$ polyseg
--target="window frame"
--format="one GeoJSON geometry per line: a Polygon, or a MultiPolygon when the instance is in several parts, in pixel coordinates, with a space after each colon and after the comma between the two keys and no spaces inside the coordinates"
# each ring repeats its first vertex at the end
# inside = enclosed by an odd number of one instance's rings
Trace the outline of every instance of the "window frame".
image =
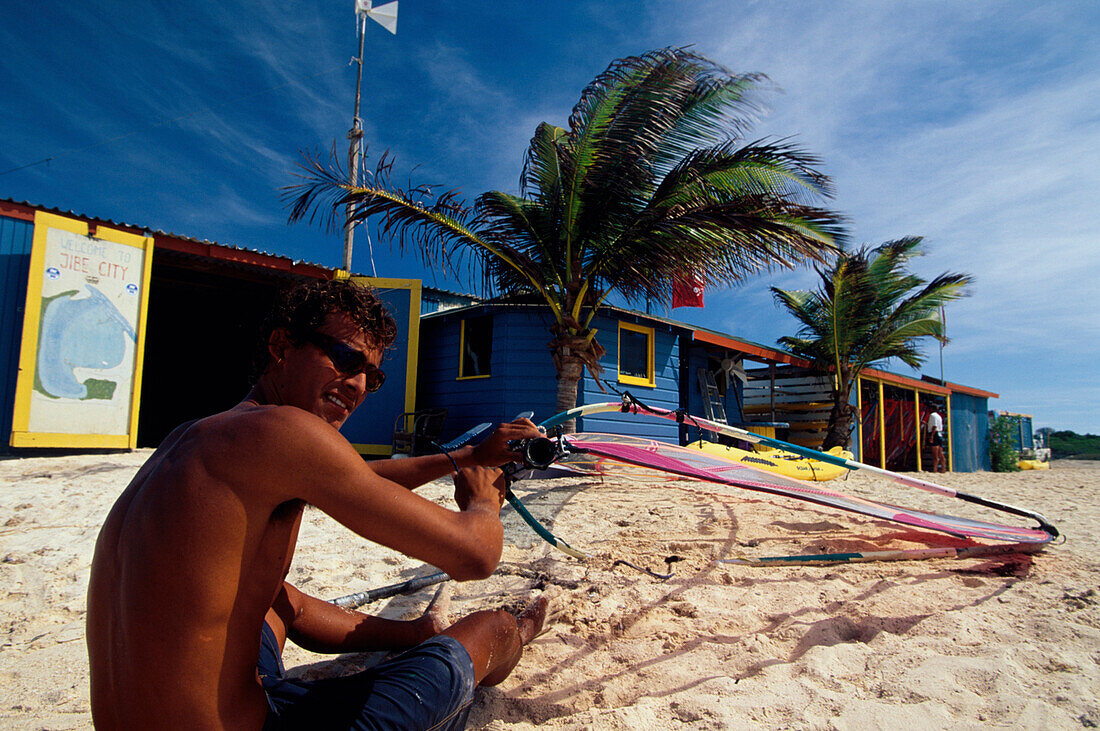
{"type": "Polygon", "coordinates": [[[475,380],[491,378],[492,336],[490,335],[489,343],[488,362],[486,366],[489,372],[475,375],[465,375],[464,370],[466,346],[466,326],[468,321],[487,319],[492,323],[494,315],[488,314],[473,317],[460,319],[460,337],[458,357],[458,375],[456,380],[475,380]]]}
{"type": "Polygon", "coordinates": [[[623,384],[649,387],[656,387],[655,372],[655,328],[637,324],[621,321],[619,323],[617,356],[618,382],[623,384]],[[645,336],[647,341],[646,356],[646,378],[624,374],[622,370],[622,334],[624,330],[641,334],[645,336]]]}

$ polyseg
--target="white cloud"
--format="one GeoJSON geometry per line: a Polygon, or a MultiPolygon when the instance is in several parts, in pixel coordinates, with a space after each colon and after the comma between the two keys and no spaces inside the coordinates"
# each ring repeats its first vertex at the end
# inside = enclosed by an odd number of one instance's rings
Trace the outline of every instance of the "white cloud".
{"type": "MultiPolygon", "coordinates": [[[[1089,12],[1073,3],[1011,8],[988,4],[870,3],[785,3],[707,4],[684,23],[703,51],[737,71],[762,70],[785,91],[771,100],[774,112],[759,126],[772,134],[795,134],[834,177],[839,192],[834,206],[851,217],[854,242],[875,244],[904,235],[924,235],[928,256],[914,261],[913,269],[926,278],[947,270],[974,273],[973,296],[949,307],[950,357],[974,370],[965,382],[1012,384],[1008,399],[1049,393],[1053,403],[1069,388],[1060,372],[1068,358],[1093,361],[1100,352],[1100,318],[1090,304],[1100,273],[1094,222],[1100,191],[1100,123],[1093,100],[1100,98],[1099,51],[1081,17],[1089,12]]],[[[766,342],[794,331],[794,322],[772,308],[763,282],[711,300],[730,304],[718,326],[766,342]]],[[[814,276],[796,273],[777,286],[814,287],[814,276]]]]}

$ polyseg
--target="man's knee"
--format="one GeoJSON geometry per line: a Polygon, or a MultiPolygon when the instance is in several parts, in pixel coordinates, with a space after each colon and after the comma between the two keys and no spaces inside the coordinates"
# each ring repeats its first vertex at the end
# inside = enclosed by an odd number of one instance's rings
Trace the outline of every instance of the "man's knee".
{"type": "Polygon", "coordinates": [[[519,632],[515,616],[503,609],[492,609],[479,611],[471,614],[455,625],[467,622],[489,632],[496,637],[503,639],[519,632]]]}
{"type": "Polygon", "coordinates": [[[517,654],[522,648],[516,619],[513,615],[503,609],[479,611],[465,616],[442,633],[456,639],[469,653],[477,669],[483,673],[502,657],[517,654]]]}

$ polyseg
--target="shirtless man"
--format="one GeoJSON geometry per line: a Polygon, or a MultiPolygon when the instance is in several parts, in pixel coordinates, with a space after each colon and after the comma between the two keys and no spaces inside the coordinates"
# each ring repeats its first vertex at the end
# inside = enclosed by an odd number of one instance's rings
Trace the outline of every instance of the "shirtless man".
{"type": "Polygon", "coordinates": [[[345,610],[305,594],[286,583],[305,503],[312,504],[361,536],[438,567],[457,580],[484,579],[494,571],[502,550],[503,477],[495,467],[515,459],[506,442],[539,435],[527,419],[502,425],[483,444],[453,450],[456,512],[417,496],[410,490],[454,471],[446,454],[366,463],[337,429],[385,377],[379,366],[397,327],[374,294],[344,280],[301,286],[285,298],[266,323],[257,383],[244,401],[228,411],[179,426],[155,451],[114,505],[98,538],[91,570],[87,624],[93,720],[98,728],[256,729],[286,727],[462,727],[475,684],[494,684],[505,678],[545,619],[545,602],[537,602],[517,619],[505,611],[479,611],[446,628],[432,612],[412,622],[393,621],[345,610]],[[287,637],[313,651],[343,652],[414,648],[362,674],[309,684],[281,679],[281,647],[287,637]]]}

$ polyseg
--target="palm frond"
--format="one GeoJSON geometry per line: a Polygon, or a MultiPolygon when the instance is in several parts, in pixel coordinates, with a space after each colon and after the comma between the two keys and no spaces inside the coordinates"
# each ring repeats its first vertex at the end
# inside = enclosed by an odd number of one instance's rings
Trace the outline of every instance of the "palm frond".
{"type": "Polygon", "coordinates": [[[847,364],[855,374],[872,363],[889,358],[896,358],[916,369],[925,361],[918,344],[925,338],[943,339],[943,328],[939,310],[945,304],[965,295],[965,288],[973,280],[966,274],[944,273],[927,282],[907,270],[909,258],[920,254],[921,237],[906,237],[887,242],[872,249],[865,246],[855,251],[841,253],[830,268],[818,270],[822,287],[813,293],[804,292],[794,295],[773,289],[777,301],[800,322],[799,337],[780,341],[798,345],[800,354],[813,358],[824,368],[847,364]]]}
{"type": "MultiPolygon", "coordinates": [[[[430,186],[395,186],[389,181],[393,163],[384,155],[368,185],[349,186],[334,151],[332,166],[307,158],[302,182],[288,190],[292,220],[322,218],[331,229],[342,223],[343,208],[350,206],[352,222],[375,216],[383,235],[397,241],[402,250],[413,247],[428,266],[473,259],[501,293],[539,293],[553,309],[564,337],[582,333],[604,299],[614,290],[631,301],[644,297],[666,299],[675,278],[687,270],[697,273],[706,285],[733,284],[756,272],[831,261],[845,240],[844,220],[817,204],[832,194],[830,181],[820,170],[820,161],[785,140],[740,143],[760,110],[759,95],[769,81],[761,74],[736,74],[684,48],[666,48],[614,61],[583,90],[565,129],[544,122],[537,127],[524,157],[519,196],[490,190],[469,206],[455,190],[436,195],[430,186]]],[[[829,303],[818,298],[805,301],[819,316],[829,303]]]]}
{"type": "Polygon", "coordinates": [[[375,170],[372,185],[354,186],[348,184],[335,153],[329,165],[322,164],[318,158],[304,155],[302,182],[284,189],[284,198],[291,203],[291,222],[307,218],[312,221],[320,215],[331,231],[336,225],[336,215],[350,204],[353,208],[349,220],[358,223],[372,216],[380,217],[378,226],[382,236],[398,242],[401,252],[413,247],[427,267],[443,266],[455,271],[455,264],[465,255],[472,255],[480,260],[485,253],[523,273],[536,291],[541,291],[542,283],[530,277],[530,267],[525,267],[525,261],[507,247],[486,237],[483,232],[486,226],[484,219],[472,208],[459,199],[456,191],[448,191],[434,197],[430,186],[416,186],[405,190],[387,184],[392,161],[384,155],[375,170]]]}

